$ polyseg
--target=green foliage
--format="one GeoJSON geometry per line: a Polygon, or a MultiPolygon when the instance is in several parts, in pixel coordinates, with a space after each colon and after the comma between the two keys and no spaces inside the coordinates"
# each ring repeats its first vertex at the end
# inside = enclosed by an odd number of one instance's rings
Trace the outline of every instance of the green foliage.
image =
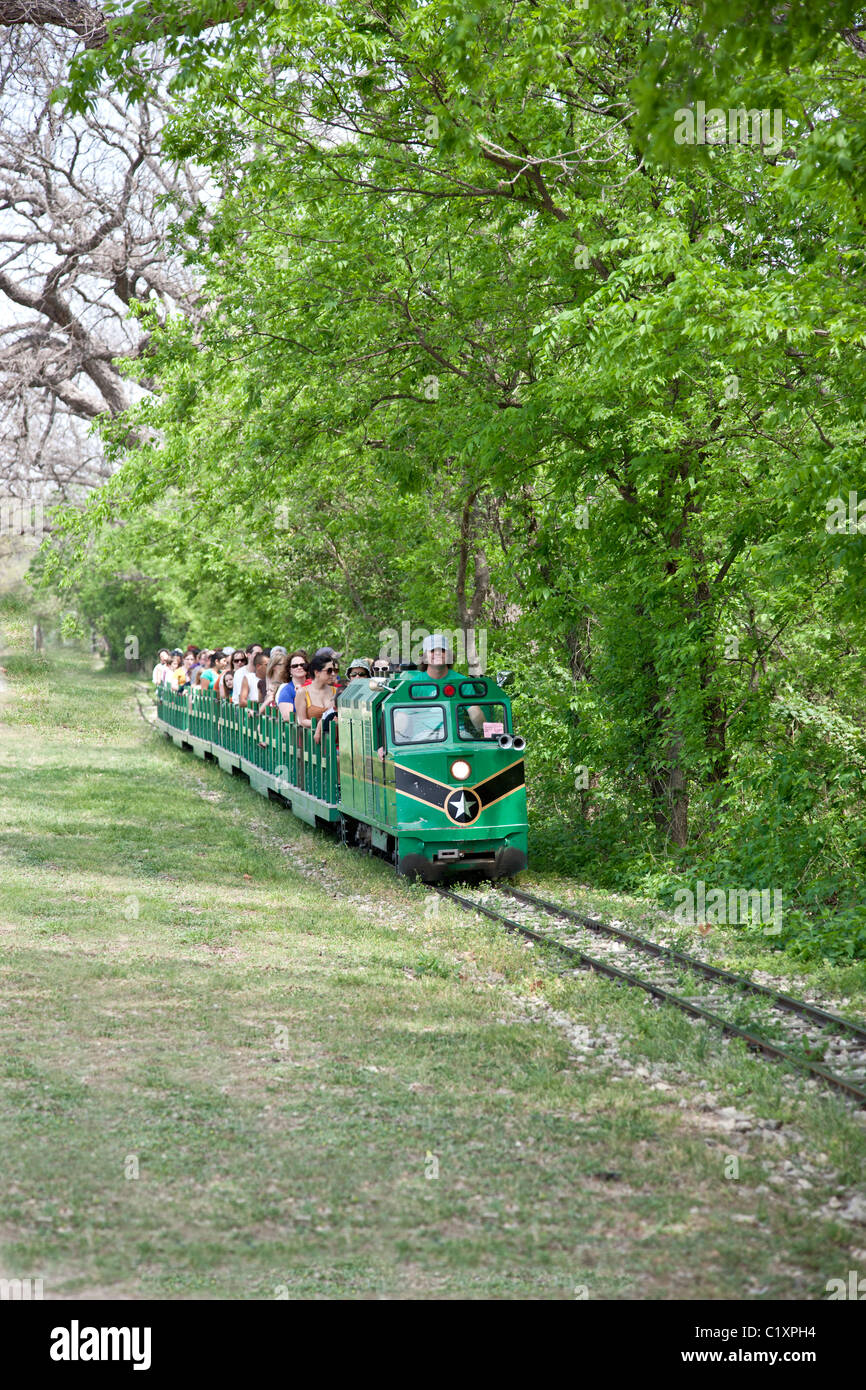
{"type": "MultiPolygon", "coordinates": [[[[211,33],[218,11],[169,11],[167,50],[177,63],[178,110],[166,151],[208,165],[221,194],[210,218],[197,214],[178,235],[202,278],[204,325],[153,323],[149,351],[132,369],[160,389],[106,432],[122,468],[83,514],[60,519],[43,572],[117,633],[140,603],[142,630],[214,641],[287,640],[374,651],[381,628],[466,622],[476,585],[490,661],[518,670],[518,712],[530,746],[536,856],[611,884],[661,890],[687,871],[748,886],[781,885],[809,922],[854,912],[853,885],[862,867],[862,630],[866,535],[826,525],[834,501],[862,485],[866,249],[858,198],[864,128],[846,66],[861,61],[845,34],[850,7],[792,5],[781,16],[740,7],[545,3],[512,11],[486,3],[465,14],[438,0],[385,16],[364,0],[333,9],[299,0],[211,33]],[[677,144],[676,113],[696,105],[779,109],[784,140],[677,144]]],[[[81,57],[70,87],[82,101],[95,65],[103,64],[134,93],[145,80],[149,8],[132,7],[106,54],[81,57]]]]}

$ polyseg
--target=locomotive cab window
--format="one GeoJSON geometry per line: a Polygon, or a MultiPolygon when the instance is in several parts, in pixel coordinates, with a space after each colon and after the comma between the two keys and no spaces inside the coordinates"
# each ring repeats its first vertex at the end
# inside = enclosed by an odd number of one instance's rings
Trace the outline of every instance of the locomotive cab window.
{"type": "Polygon", "coordinates": [[[464,740],[473,740],[496,739],[500,734],[509,732],[508,718],[505,705],[501,703],[485,703],[479,704],[461,704],[456,707],[457,727],[458,736],[464,740]]]}
{"type": "Polygon", "coordinates": [[[391,717],[392,736],[395,746],[443,741],[446,737],[446,721],[445,710],[442,705],[415,705],[392,708],[391,717]]]}

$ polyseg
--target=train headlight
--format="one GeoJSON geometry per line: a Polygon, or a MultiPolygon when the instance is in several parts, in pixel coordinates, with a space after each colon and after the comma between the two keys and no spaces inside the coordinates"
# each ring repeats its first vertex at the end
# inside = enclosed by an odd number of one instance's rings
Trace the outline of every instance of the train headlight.
{"type": "Polygon", "coordinates": [[[451,775],[457,780],[463,781],[470,777],[471,773],[471,766],[464,760],[456,760],[451,764],[450,769],[451,775]]]}

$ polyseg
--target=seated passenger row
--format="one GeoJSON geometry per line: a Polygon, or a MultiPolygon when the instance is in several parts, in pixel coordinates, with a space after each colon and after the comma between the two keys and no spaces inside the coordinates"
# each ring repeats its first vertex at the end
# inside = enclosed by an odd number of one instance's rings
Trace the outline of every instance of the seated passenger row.
{"type": "MultiPolygon", "coordinates": [[[[200,692],[207,691],[218,700],[227,701],[253,712],[272,706],[278,709],[282,717],[309,729],[314,720],[325,722],[335,714],[339,693],[351,679],[388,675],[391,669],[390,661],[384,656],[373,662],[361,658],[352,662],[342,682],[339,673],[339,653],[331,647],[320,647],[311,658],[303,648],[290,653],[282,645],[266,650],[256,642],[245,648],[224,647],[208,651],[191,645],[185,651],[162,649],[152,675],[153,684],[177,691],[187,691],[191,700],[200,692]]],[[[321,737],[319,722],[315,738],[321,737]]]]}
{"type": "MultiPolygon", "coordinates": [[[[371,681],[371,674],[382,679],[396,669],[383,654],[376,662],[353,660],[343,681],[339,674],[339,654],[331,647],[319,648],[311,659],[302,648],[289,655],[285,647],[274,647],[268,653],[257,643],[247,648],[204,651],[189,646],[187,652],[162,650],[153,672],[153,683],[166,686],[176,692],[185,691],[191,708],[197,696],[206,691],[220,701],[230,702],[254,714],[270,707],[278,710],[282,719],[293,722],[298,729],[315,727],[313,737],[318,744],[325,726],[338,714],[337,703],[341,692],[353,679],[371,681]]],[[[487,688],[484,682],[466,681],[452,670],[453,655],[446,637],[436,633],[424,639],[422,667],[434,686],[409,685],[409,692],[421,690],[424,704],[393,707],[391,733],[395,745],[438,742],[447,739],[445,707],[435,700],[440,680],[445,697],[455,696],[454,682],[461,682],[460,695],[483,694],[487,688]]],[[[484,705],[470,703],[457,707],[458,737],[462,739],[509,738],[508,746],[518,747],[506,729],[505,707],[499,703],[484,705]]],[[[384,741],[377,746],[378,758],[385,760],[384,741]]]]}

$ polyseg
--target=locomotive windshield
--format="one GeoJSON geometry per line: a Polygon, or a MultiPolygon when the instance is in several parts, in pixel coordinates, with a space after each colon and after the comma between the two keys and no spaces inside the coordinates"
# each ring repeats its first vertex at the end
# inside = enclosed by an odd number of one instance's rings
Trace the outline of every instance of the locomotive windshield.
{"type": "Polygon", "coordinates": [[[466,740],[494,739],[503,733],[509,733],[505,704],[497,703],[457,705],[457,730],[460,738],[466,740]]]}
{"type": "Polygon", "coordinates": [[[416,744],[446,740],[446,719],[444,706],[439,705],[401,706],[392,709],[392,732],[395,745],[416,744]]]}

